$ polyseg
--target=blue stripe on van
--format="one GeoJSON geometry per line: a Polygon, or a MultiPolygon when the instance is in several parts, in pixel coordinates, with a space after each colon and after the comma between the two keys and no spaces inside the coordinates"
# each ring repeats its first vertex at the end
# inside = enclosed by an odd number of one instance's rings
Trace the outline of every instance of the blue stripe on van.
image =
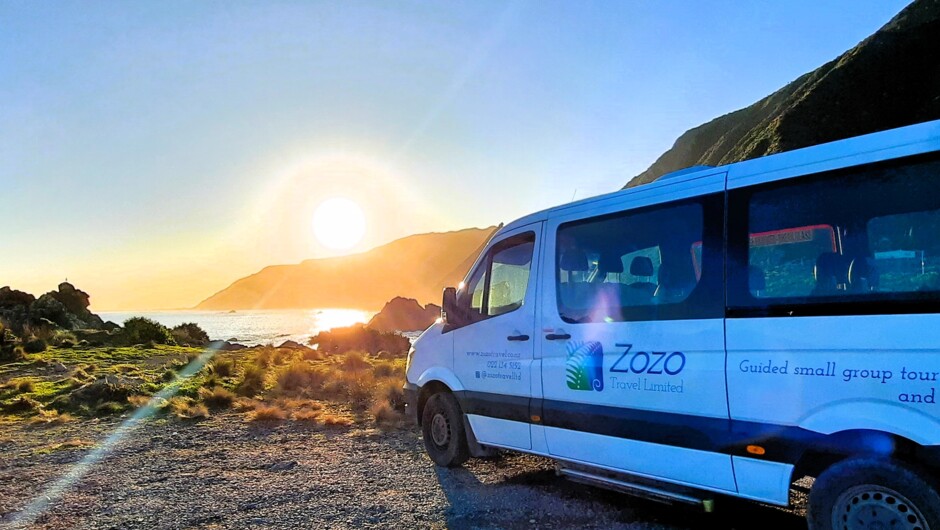
{"type": "Polygon", "coordinates": [[[454,392],[464,413],[536,424],[639,441],[740,456],[796,465],[808,449],[834,454],[872,453],[870,436],[878,433],[853,432],[837,436],[829,436],[797,427],[657,411],[634,409],[468,391],[454,392]],[[747,454],[746,447],[753,444],[762,446],[766,452],[762,455],[747,454]],[[534,422],[531,416],[538,416],[540,421],[534,422]]]}

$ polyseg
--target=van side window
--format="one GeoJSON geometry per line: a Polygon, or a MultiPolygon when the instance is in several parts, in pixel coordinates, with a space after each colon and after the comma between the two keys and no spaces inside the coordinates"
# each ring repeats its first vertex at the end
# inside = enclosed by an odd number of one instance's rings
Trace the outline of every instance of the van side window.
{"type": "MultiPolygon", "coordinates": [[[[854,314],[851,304],[858,302],[913,302],[935,298],[940,291],[940,192],[940,161],[896,161],[737,190],[731,194],[732,210],[743,210],[738,215],[746,224],[746,231],[739,229],[729,235],[732,252],[744,259],[733,259],[737,285],[747,284],[746,291],[731,287],[732,306],[769,307],[785,305],[829,305],[813,314],[854,314]],[[746,253],[741,253],[739,244],[746,240],[746,253]],[[838,308],[831,304],[848,304],[838,308]]],[[[733,217],[728,225],[736,226],[733,217]]]]}
{"type": "Polygon", "coordinates": [[[496,243],[478,264],[465,286],[458,291],[458,305],[464,306],[464,311],[467,316],[467,323],[471,323],[510,312],[522,306],[528,286],[535,242],[535,233],[527,232],[496,243]]]}
{"type": "MultiPolygon", "coordinates": [[[[557,235],[556,273],[558,309],[563,320],[574,323],[687,318],[703,318],[707,311],[705,306],[716,308],[723,303],[719,294],[702,292],[702,296],[715,295],[715,303],[693,298],[702,277],[703,242],[705,236],[703,204],[697,201],[678,203],[566,223],[560,226],[557,235]]],[[[721,214],[718,206],[716,223],[720,232],[721,214]]]]}
{"type": "Polygon", "coordinates": [[[491,270],[492,272],[488,295],[487,316],[494,316],[510,312],[522,306],[528,283],[534,244],[534,241],[523,241],[515,245],[499,250],[493,254],[491,270]]]}

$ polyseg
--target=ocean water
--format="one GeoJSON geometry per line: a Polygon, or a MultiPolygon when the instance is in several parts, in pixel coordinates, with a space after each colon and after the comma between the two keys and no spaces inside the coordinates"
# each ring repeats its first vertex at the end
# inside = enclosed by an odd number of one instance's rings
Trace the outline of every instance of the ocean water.
{"type": "MultiPolygon", "coordinates": [[[[231,340],[247,345],[270,344],[278,345],[287,340],[293,340],[304,345],[310,337],[322,331],[337,327],[347,326],[357,323],[366,323],[374,316],[374,312],[351,309],[308,309],[306,310],[251,310],[230,312],[220,311],[166,311],[102,312],[97,313],[106,321],[112,321],[122,325],[126,319],[136,316],[147,317],[166,326],[171,327],[187,322],[195,322],[206,332],[212,340],[231,340]]],[[[404,333],[413,340],[418,334],[404,333]]]]}

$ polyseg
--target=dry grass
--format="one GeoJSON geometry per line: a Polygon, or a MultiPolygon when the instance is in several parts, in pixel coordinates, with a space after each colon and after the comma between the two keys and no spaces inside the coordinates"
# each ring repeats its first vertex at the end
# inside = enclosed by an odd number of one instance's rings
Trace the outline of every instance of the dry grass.
{"type": "Polygon", "coordinates": [[[196,403],[192,399],[183,397],[176,397],[170,400],[170,408],[177,417],[185,419],[201,419],[208,418],[210,415],[206,406],[200,403],[196,403]]]}
{"type": "Polygon", "coordinates": [[[217,358],[211,363],[209,368],[211,372],[221,378],[230,377],[235,373],[235,362],[231,359],[227,359],[217,358]]]}
{"type": "Polygon", "coordinates": [[[287,419],[288,415],[287,412],[277,405],[258,404],[253,411],[248,414],[248,421],[279,421],[287,419]]]}
{"type": "Polygon", "coordinates": [[[198,397],[201,402],[211,409],[221,409],[231,407],[235,401],[237,397],[234,393],[220,386],[209,388],[203,387],[198,390],[198,397]]]}
{"type": "Polygon", "coordinates": [[[252,397],[257,395],[264,391],[267,372],[266,368],[255,364],[248,364],[245,368],[236,390],[239,395],[248,397],[252,397]]]}
{"type": "Polygon", "coordinates": [[[34,389],[33,381],[29,380],[21,380],[16,383],[16,387],[17,391],[21,393],[25,393],[32,392],[34,389]]]}
{"type": "Polygon", "coordinates": [[[355,351],[351,351],[343,355],[340,364],[343,369],[348,372],[358,372],[372,369],[372,365],[363,353],[355,351]]]}
{"type": "Polygon", "coordinates": [[[307,421],[312,422],[318,420],[321,415],[321,410],[297,410],[292,413],[292,419],[296,421],[307,421]]]}
{"type": "Polygon", "coordinates": [[[322,424],[329,427],[347,427],[353,425],[354,420],[348,416],[331,413],[325,413],[320,415],[319,419],[322,424]]]}
{"type": "Polygon", "coordinates": [[[387,429],[398,428],[401,424],[402,418],[402,414],[386,401],[382,400],[375,402],[370,408],[370,412],[379,428],[387,429]]]}
{"type": "Polygon", "coordinates": [[[136,394],[128,396],[127,400],[130,405],[136,408],[140,408],[145,406],[153,399],[149,396],[136,394]]]}
{"type": "Polygon", "coordinates": [[[74,421],[74,417],[68,413],[61,413],[56,410],[53,409],[49,410],[39,410],[37,415],[29,419],[30,424],[49,425],[58,425],[74,421]]]}
{"type": "Polygon", "coordinates": [[[286,394],[294,394],[301,393],[309,395],[314,395],[318,394],[326,380],[329,378],[330,374],[324,367],[316,366],[307,361],[301,360],[296,360],[289,365],[278,374],[276,388],[279,393],[286,394]]]}

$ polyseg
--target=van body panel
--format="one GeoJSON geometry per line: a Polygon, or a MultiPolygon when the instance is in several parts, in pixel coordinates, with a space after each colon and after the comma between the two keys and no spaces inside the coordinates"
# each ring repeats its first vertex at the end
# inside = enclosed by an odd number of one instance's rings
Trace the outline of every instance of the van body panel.
{"type": "Polygon", "coordinates": [[[504,447],[527,450],[532,448],[530,429],[530,423],[502,419],[472,414],[467,414],[467,418],[478,441],[487,441],[491,444],[498,444],[504,447]]]}
{"type": "Polygon", "coordinates": [[[789,505],[789,492],[794,465],[759,460],[734,455],[733,459],[734,475],[738,490],[738,496],[782,506],[789,505]]]}
{"type": "Polygon", "coordinates": [[[940,146],[940,121],[934,121],[804,148],[765,157],[739,162],[728,166],[728,189],[734,189],[771,181],[896,158],[937,150],[940,146]]]}
{"type": "MultiPolygon", "coordinates": [[[[724,186],[724,172],[713,172],[668,193],[665,188],[631,190],[618,199],[602,201],[576,208],[564,208],[546,222],[540,333],[542,352],[542,421],[550,454],[634,473],[660,473],[669,479],[734,490],[730,456],[700,450],[711,446],[712,433],[676,423],[674,419],[694,416],[714,418],[718,430],[729,428],[725,377],[724,323],[720,312],[713,318],[673,320],[566,322],[559,311],[559,277],[563,250],[557,247],[559,229],[569,223],[657,204],[669,197],[671,203],[706,190],[720,192],[724,186]],[[678,457],[691,450],[710,471],[705,483],[697,466],[676,465],[678,457]],[[591,388],[571,384],[570,373],[589,362],[591,388]],[[642,456],[650,445],[671,455],[661,463],[650,463],[642,456]],[[550,340],[552,336],[570,336],[563,340],[550,340]],[[641,418],[629,411],[644,411],[641,418]]],[[[721,231],[720,220],[703,220],[703,210],[698,209],[699,223],[717,222],[717,231],[721,231]]],[[[721,285],[720,268],[710,271],[721,285]]],[[[688,258],[691,250],[687,244],[682,255],[688,258]]],[[[618,288],[610,283],[593,284],[618,288]]],[[[625,273],[631,264],[622,264],[625,273]]]]}
{"type": "Polygon", "coordinates": [[[611,470],[626,471],[637,475],[668,479],[672,482],[733,492],[736,488],[729,456],[706,451],[687,449],[668,445],[654,444],[554,427],[544,427],[550,454],[557,455],[566,460],[600,466],[611,470]],[[696,473],[682,473],[678,468],[693,468],[696,473]]]}
{"type": "MultiPolygon", "coordinates": [[[[517,403],[523,420],[528,420],[528,400],[532,394],[532,387],[536,307],[539,266],[538,259],[541,240],[541,222],[503,231],[491,240],[484,254],[488,259],[477,262],[477,266],[468,278],[472,278],[479,267],[489,267],[488,262],[493,258],[491,249],[498,249],[506,242],[531,235],[532,243],[527,281],[520,306],[505,313],[498,314],[456,329],[448,333],[453,336],[453,355],[454,371],[467,393],[461,398],[464,411],[470,414],[482,410],[488,414],[477,416],[472,424],[475,436],[480,443],[491,443],[524,449],[532,448],[527,426],[523,437],[518,430],[506,428],[503,419],[493,417],[490,396],[505,396],[517,403]],[[478,425],[482,432],[475,431],[478,425]]],[[[488,274],[493,276],[482,283],[493,292],[488,297],[495,299],[500,285],[495,284],[495,265],[488,274]]]]}
{"type": "Polygon", "coordinates": [[[936,390],[940,385],[940,318],[935,315],[869,315],[813,317],[731,318],[727,322],[729,406],[732,419],[774,424],[791,425],[826,434],[853,429],[870,429],[893,433],[925,445],[940,444],[940,411],[936,403],[936,390]]]}

